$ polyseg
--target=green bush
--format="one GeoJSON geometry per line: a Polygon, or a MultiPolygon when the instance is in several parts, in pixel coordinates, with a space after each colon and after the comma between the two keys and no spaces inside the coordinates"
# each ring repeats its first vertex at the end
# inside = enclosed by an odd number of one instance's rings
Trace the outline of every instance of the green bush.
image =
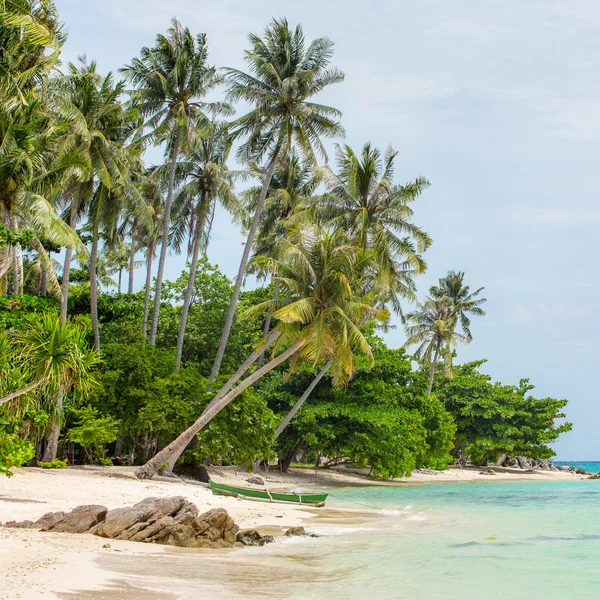
{"type": "Polygon", "coordinates": [[[68,460],[63,460],[56,458],[49,462],[44,462],[40,461],[36,465],[44,469],[60,469],[65,468],[68,464],[68,460]]]}
{"type": "Polygon", "coordinates": [[[21,423],[14,421],[9,421],[0,417],[0,474],[4,474],[8,477],[12,476],[11,469],[22,465],[35,456],[35,449],[31,442],[19,438],[17,433],[21,423]]]}

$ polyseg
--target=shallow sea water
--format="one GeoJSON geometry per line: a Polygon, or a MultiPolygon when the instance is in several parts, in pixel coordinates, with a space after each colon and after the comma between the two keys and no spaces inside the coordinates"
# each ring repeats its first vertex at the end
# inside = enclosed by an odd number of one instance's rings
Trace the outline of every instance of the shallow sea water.
{"type": "MultiPolygon", "coordinates": [[[[369,511],[366,519],[358,518],[344,527],[323,517],[315,519],[310,528],[324,537],[285,539],[266,547],[215,555],[173,554],[149,556],[104,556],[100,563],[132,586],[154,590],[155,598],[255,598],[355,600],[371,599],[380,600],[482,600],[490,598],[541,600],[600,599],[600,481],[573,480],[569,481],[460,483],[397,487],[376,487],[334,491],[331,505],[369,511]]],[[[122,589],[114,598],[136,598],[122,589]]],[[[88,598],[111,598],[111,594],[88,598]]]]}

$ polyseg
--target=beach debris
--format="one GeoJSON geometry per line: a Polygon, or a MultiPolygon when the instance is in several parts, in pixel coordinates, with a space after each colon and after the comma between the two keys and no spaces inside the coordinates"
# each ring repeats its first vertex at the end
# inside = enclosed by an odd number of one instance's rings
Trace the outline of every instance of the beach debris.
{"type": "Polygon", "coordinates": [[[111,545],[107,543],[108,544],[105,544],[101,547],[105,549],[110,549],[111,547],[111,545]]]}
{"type": "Polygon", "coordinates": [[[263,537],[256,529],[246,529],[238,531],[236,541],[240,544],[247,546],[263,546],[267,543],[271,543],[275,541],[273,536],[268,535],[263,537]]]}
{"type": "Polygon", "coordinates": [[[132,506],[109,510],[105,506],[93,505],[80,506],[67,513],[47,513],[36,522],[26,521],[6,523],[4,527],[41,529],[43,531],[77,533],[87,533],[110,539],[117,539],[192,548],[225,548],[235,545],[239,528],[224,508],[215,508],[199,515],[196,506],[181,496],[163,498],[147,498],[132,506]]]}
{"type": "Polygon", "coordinates": [[[264,480],[261,478],[257,476],[253,476],[245,480],[249,483],[255,485],[259,485],[264,486],[264,480]]]}

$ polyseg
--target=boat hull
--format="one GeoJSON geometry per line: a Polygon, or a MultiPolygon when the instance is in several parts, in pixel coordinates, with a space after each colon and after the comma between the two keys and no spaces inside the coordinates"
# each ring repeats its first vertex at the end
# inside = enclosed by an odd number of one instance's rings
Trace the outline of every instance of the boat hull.
{"type": "Polygon", "coordinates": [[[255,489],[232,486],[225,484],[216,483],[211,481],[210,486],[214,495],[222,495],[238,497],[243,499],[282,503],[287,503],[318,506],[323,506],[327,498],[328,494],[324,493],[318,494],[313,493],[303,494],[299,494],[275,492],[271,492],[265,489],[255,489]]]}

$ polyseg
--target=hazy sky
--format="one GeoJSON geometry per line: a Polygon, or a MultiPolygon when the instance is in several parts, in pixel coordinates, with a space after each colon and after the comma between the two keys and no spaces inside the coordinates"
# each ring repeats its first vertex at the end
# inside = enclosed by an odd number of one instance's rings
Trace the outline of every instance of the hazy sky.
{"type": "MultiPolygon", "coordinates": [[[[485,371],[507,384],[528,376],[536,386],[535,394],[569,399],[568,416],[576,426],[557,443],[558,459],[600,459],[600,411],[595,376],[600,338],[598,265],[600,121],[600,5],[596,0],[410,0],[382,0],[368,3],[351,0],[304,0],[300,2],[261,0],[103,0],[99,2],[55,0],[70,33],[63,57],[69,61],[84,53],[97,60],[101,70],[116,70],[167,29],[173,15],[195,32],[207,32],[212,64],[243,68],[242,55],[250,31],[259,33],[270,18],[286,16],[291,23],[301,22],[308,38],[328,36],[336,43],[334,63],[346,73],[346,81],[322,94],[319,100],[343,110],[348,143],[358,150],[367,140],[384,149],[390,142],[397,151],[397,182],[425,175],[433,184],[418,202],[415,221],[429,231],[435,242],[426,255],[430,272],[419,281],[420,293],[450,269],[463,270],[472,286],[485,286],[488,316],[473,323],[474,343],[459,349],[459,361],[489,358],[485,371]]],[[[239,233],[222,214],[215,228],[208,257],[232,277],[236,272],[242,248],[239,233]]],[[[171,256],[166,276],[176,276],[185,261],[171,256]]],[[[386,336],[389,344],[400,347],[405,340],[401,328],[386,336]]]]}

